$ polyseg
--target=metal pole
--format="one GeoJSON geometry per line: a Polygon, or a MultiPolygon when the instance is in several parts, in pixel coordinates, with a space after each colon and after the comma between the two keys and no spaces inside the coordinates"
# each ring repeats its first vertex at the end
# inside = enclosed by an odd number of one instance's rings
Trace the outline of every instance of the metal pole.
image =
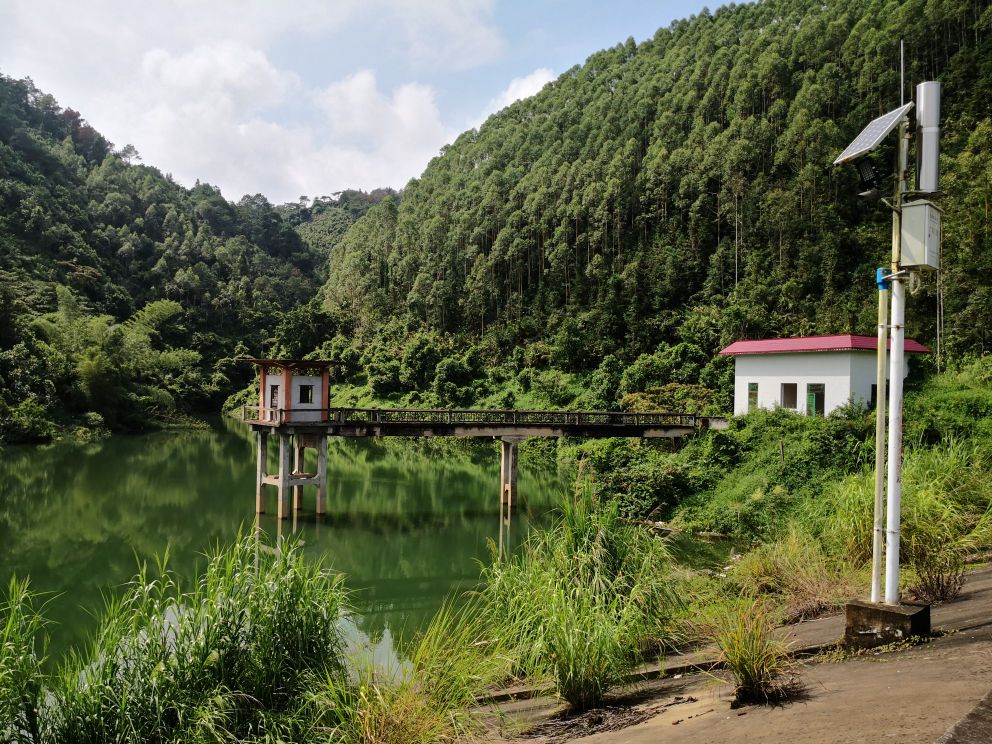
{"type": "Polygon", "coordinates": [[[888,324],[888,291],[880,287],[878,310],[876,394],[875,398],[876,416],[875,498],[873,531],[872,562],[871,602],[876,603],[881,602],[881,581],[885,507],[885,470],[886,458],[885,454],[886,414],[886,376],[888,324]]]}
{"type": "Polygon", "coordinates": [[[885,603],[890,604],[899,604],[899,563],[901,504],[902,413],[904,362],[904,334],[905,288],[901,278],[896,278],[892,283],[891,354],[889,389],[889,424],[886,535],[886,545],[885,564],[886,568],[885,591],[885,603]]]}
{"type": "MultiPolygon", "coordinates": [[[[903,383],[905,364],[904,350],[905,292],[903,276],[892,276],[891,351],[889,378],[889,438],[888,443],[885,578],[885,604],[899,604],[899,553],[901,509],[902,419],[903,383]]],[[[893,219],[892,274],[896,274],[900,271],[901,251],[900,241],[902,196],[906,189],[906,172],[908,157],[908,123],[905,119],[899,126],[897,181],[893,219]]]]}

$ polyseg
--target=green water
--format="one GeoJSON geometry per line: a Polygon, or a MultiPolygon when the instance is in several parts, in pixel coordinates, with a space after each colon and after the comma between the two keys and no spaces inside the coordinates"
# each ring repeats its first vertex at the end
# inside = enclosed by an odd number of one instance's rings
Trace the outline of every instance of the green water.
{"type": "MultiPolygon", "coordinates": [[[[169,549],[169,567],[183,577],[193,576],[210,546],[232,541],[241,529],[250,529],[254,519],[254,443],[242,426],[225,420],[210,430],[111,438],[89,445],[61,444],[43,447],[8,447],[0,450],[0,581],[29,576],[34,589],[50,594],[51,656],[56,658],[91,632],[103,597],[133,576],[138,561],[152,561],[169,549]]],[[[488,541],[499,542],[498,449],[491,443],[452,448],[403,440],[330,440],[328,514],[321,521],[313,516],[313,489],[307,489],[303,514],[294,520],[276,521],[274,489],[269,489],[269,512],[259,523],[268,535],[297,532],[309,554],[323,556],[328,566],[344,573],[354,596],[358,629],[380,643],[420,627],[447,594],[472,586],[478,577],[478,562],[489,555],[488,541]]],[[[508,545],[519,545],[530,526],[545,520],[553,504],[569,487],[568,475],[522,464],[519,476],[521,508],[513,514],[508,545]]]]}

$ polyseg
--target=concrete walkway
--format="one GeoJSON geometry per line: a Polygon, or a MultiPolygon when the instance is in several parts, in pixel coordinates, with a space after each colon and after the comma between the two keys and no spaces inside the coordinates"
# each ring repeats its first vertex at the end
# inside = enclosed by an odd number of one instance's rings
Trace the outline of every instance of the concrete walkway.
{"type": "MultiPolygon", "coordinates": [[[[804,699],[781,706],[732,709],[733,687],[722,674],[700,674],[697,669],[711,666],[715,656],[705,650],[669,659],[661,676],[657,669],[644,668],[645,680],[633,688],[629,701],[638,709],[657,714],[635,726],[571,740],[588,744],[646,744],[650,742],[805,742],[812,743],[896,741],[933,743],[942,737],[949,744],[991,743],[986,726],[992,726],[992,698],[981,705],[992,687],[992,567],[970,573],[959,600],[932,610],[933,629],[949,634],[905,651],[872,654],[835,663],[806,664],[801,673],[808,690],[804,699]]],[[[811,651],[838,643],[844,632],[844,617],[840,615],[803,623],[790,629],[797,650],[811,651]]],[[[554,701],[545,698],[502,703],[501,710],[518,723],[539,721],[554,711],[554,701]]]]}

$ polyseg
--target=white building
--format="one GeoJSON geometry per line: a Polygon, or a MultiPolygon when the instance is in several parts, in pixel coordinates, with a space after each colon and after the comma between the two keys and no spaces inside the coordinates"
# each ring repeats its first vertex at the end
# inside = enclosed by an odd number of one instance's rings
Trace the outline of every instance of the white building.
{"type": "MultiPolygon", "coordinates": [[[[876,396],[876,356],[877,340],[874,336],[833,335],[798,338],[772,339],[735,342],[719,353],[735,357],[734,415],[740,415],[756,408],[772,409],[780,406],[811,415],[825,415],[851,401],[864,407],[874,407],[876,396]]],[[[905,339],[906,354],[929,353],[929,349],[913,340],[905,339]]]]}

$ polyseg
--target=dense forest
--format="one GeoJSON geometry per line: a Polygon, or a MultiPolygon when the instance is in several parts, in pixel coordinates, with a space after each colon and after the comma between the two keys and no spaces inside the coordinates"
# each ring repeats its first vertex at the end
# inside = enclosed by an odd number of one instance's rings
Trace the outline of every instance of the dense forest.
{"type": "MultiPolygon", "coordinates": [[[[888,260],[890,216],[882,205],[860,201],[854,169],[832,170],[829,163],[867,121],[899,103],[899,40],[905,40],[907,81],[938,79],[944,82],[942,159],[945,219],[942,278],[928,277],[908,304],[908,333],[932,344],[940,330],[943,365],[988,351],[992,300],[992,8],[981,0],[764,0],[676,21],[639,45],[632,40],[592,55],[532,97],[509,106],[447,146],[403,191],[347,192],[278,206],[257,193],[232,204],[206,183],[186,189],[141,160],[130,145],[116,149],[80,118],[26,81],[0,77],[0,439],[47,439],[69,425],[132,429],[206,410],[247,401],[250,370],[233,362],[240,353],[309,355],[332,360],[336,403],[726,409],[731,367],[714,353],[731,340],[757,336],[874,331],[874,269],[888,260]],[[947,323],[936,326],[940,301],[947,323]]],[[[888,173],[893,151],[883,146],[876,154],[879,170],[888,173]]]]}
{"type": "MultiPolygon", "coordinates": [[[[987,3],[956,0],[864,1],[766,0],[699,15],[660,30],[646,43],[627,42],[593,55],[533,96],[510,106],[456,140],[404,189],[402,203],[383,202],[352,227],[330,259],[324,306],[356,319],[371,390],[423,390],[416,363],[429,336],[439,345],[432,359],[461,349],[465,356],[437,371],[432,391],[438,403],[519,401],[537,380],[551,393],[531,402],[615,406],[625,395],[661,392],[642,404],[708,399],[725,406],[727,366],[713,354],[738,338],[842,332],[875,333],[874,267],[888,263],[891,213],[881,204],[859,201],[855,169],[830,170],[831,161],[868,121],[899,104],[899,40],[905,39],[907,95],[917,80],[944,81],[943,183],[945,218],[944,268],[941,285],[929,277],[909,304],[909,333],[933,343],[940,293],[946,315],[941,349],[955,359],[989,349],[992,169],[992,14],[987,3]],[[369,346],[382,348],[371,361],[369,346]]],[[[876,153],[878,171],[891,173],[892,145],[876,153]]]]}
{"type": "Polygon", "coordinates": [[[226,397],[249,380],[252,370],[233,361],[237,355],[260,352],[271,340],[284,314],[311,301],[325,278],[327,255],[353,222],[391,191],[364,193],[351,191],[274,207],[262,194],[247,195],[234,205],[207,183],[186,189],[155,168],[143,164],[132,146],[116,149],[73,109],[64,109],[30,82],[0,76],[0,440],[45,440],[70,425],[131,430],[184,419],[185,415],[218,410],[226,397]]]}

